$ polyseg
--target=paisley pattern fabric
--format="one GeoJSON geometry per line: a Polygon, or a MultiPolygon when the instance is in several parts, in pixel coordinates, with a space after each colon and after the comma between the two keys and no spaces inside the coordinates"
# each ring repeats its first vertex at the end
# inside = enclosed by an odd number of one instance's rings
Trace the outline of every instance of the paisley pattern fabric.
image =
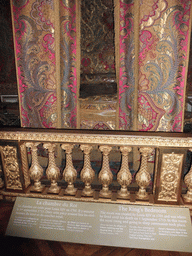
{"type": "Polygon", "coordinates": [[[182,0],[180,1],[171,1],[161,0],[157,1],[152,0],[141,2],[140,9],[140,45],[139,64],[140,68],[139,81],[139,96],[138,129],[142,131],[175,131],[180,132],[183,128],[183,121],[184,117],[183,112],[184,108],[183,101],[184,103],[186,81],[187,63],[188,38],[190,35],[189,31],[190,13],[191,1],[182,0]]]}
{"type": "MultiPolygon", "coordinates": [[[[12,12],[14,23],[14,36],[16,57],[17,75],[19,90],[21,121],[23,127],[34,127],[57,128],[60,121],[62,128],[77,128],[78,93],[80,77],[80,68],[87,74],[94,74],[94,69],[101,73],[101,66],[110,73],[114,74],[114,68],[118,66],[119,113],[118,117],[119,129],[127,130],[154,131],[175,131],[179,132],[183,130],[185,91],[187,74],[189,39],[190,35],[189,26],[191,19],[191,1],[183,0],[151,0],[147,1],[121,0],[115,0],[119,5],[119,18],[118,35],[119,55],[115,59],[116,65],[114,65],[114,58],[109,56],[110,51],[114,51],[114,47],[110,46],[114,38],[113,32],[102,34],[105,29],[99,30],[103,36],[102,43],[97,38],[89,42],[87,38],[91,32],[82,32],[87,39],[81,46],[84,53],[80,61],[80,56],[77,24],[80,20],[78,15],[77,0],[59,0],[59,11],[55,9],[57,0],[11,0],[12,12]],[[60,83],[57,82],[58,78],[56,67],[59,60],[60,64],[60,83]],[[60,21],[60,35],[56,34],[58,17],[60,21]],[[99,57],[96,64],[94,54],[98,47],[99,57]],[[59,47],[60,59],[55,58],[59,47]],[[86,55],[89,50],[93,52],[90,58],[86,55]],[[58,47],[58,36],[60,43],[58,47]],[[138,11],[135,6],[139,6],[138,11]],[[107,40],[103,42],[106,36],[107,40]],[[137,122],[135,127],[136,118],[137,122]]],[[[103,28],[108,27],[110,31],[114,30],[112,25],[110,12],[106,11],[102,15],[103,28]]],[[[99,16],[97,4],[111,8],[114,2],[105,0],[93,0],[94,6],[99,16]]],[[[91,20],[93,11],[90,7],[90,15],[84,14],[83,19],[85,23],[91,20]]],[[[98,81],[102,77],[96,76],[98,81]]],[[[93,127],[102,127],[102,125],[97,125],[93,127]]],[[[85,4],[89,1],[83,0],[85,4]]],[[[90,76],[81,76],[85,78],[90,76]]]]}
{"type": "Polygon", "coordinates": [[[14,21],[14,27],[17,69],[17,73],[19,85],[21,112],[21,122],[23,127],[53,128],[57,128],[60,121],[62,128],[76,128],[76,88],[77,84],[76,79],[76,39],[75,35],[76,31],[76,1],[60,1],[60,43],[60,59],[58,60],[61,64],[60,73],[61,84],[57,84],[56,77],[56,46],[56,34],[55,30],[56,22],[56,17],[59,13],[56,13],[54,0],[22,0],[16,1],[12,0],[12,10],[14,21]],[[58,113],[61,112],[61,120],[57,120],[60,118],[58,113]],[[61,96],[59,92],[61,90],[61,96]]]}
{"type": "MultiPolygon", "coordinates": [[[[189,29],[191,1],[181,0],[182,1],[156,0],[150,0],[148,1],[140,1],[139,32],[139,80],[134,82],[133,76],[129,75],[134,73],[134,66],[129,60],[130,69],[126,69],[126,61],[121,65],[120,69],[124,68],[125,72],[120,71],[119,93],[120,97],[120,108],[119,117],[121,129],[132,129],[131,123],[131,115],[138,115],[137,130],[144,131],[174,131],[179,132],[183,130],[184,109],[184,105],[186,81],[188,44],[190,33],[189,29]],[[137,85],[138,81],[138,112],[136,113],[132,107],[130,97],[133,87],[137,85]]],[[[133,29],[132,25],[134,21],[133,10],[130,15],[131,8],[127,12],[128,6],[130,1],[121,1],[120,18],[123,22],[121,24],[120,47],[120,53],[123,52],[124,59],[128,58],[133,61],[133,58],[129,58],[129,54],[133,51],[128,50],[131,45],[131,41],[137,36],[132,33],[133,29]],[[130,36],[129,43],[125,46],[125,42],[130,36]],[[126,27],[123,25],[128,24],[129,19],[131,25],[126,27]],[[127,17],[133,17],[132,19],[127,17]]],[[[123,59],[121,54],[120,61],[123,59]]]]}
{"type": "Polygon", "coordinates": [[[21,124],[23,127],[54,128],[57,126],[57,101],[55,75],[55,46],[54,1],[52,0],[34,0],[30,1],[28,0],[16,1],[12,1],[12,7],[14,22],[15,45],[16,51],[17,73],[19,83],[20,101],[21,124]]]}

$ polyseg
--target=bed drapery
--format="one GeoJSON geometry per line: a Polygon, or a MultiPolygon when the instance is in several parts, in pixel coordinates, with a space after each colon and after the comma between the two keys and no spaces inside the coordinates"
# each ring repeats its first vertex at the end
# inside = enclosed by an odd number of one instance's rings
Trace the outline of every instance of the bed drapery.
{"type": "Polygon", "coordinates": [[[77,1],[73,0],[68,1],[40,0],[14,0],[11,2],[12,8],[13,30],[14,34],[16,66],[19,92],[21,124],[23,127],[64,128],[76,128],[77,124],[77,81],[78,73],[77,68],[78,64],[77,49],[77,14],[78,10],[77,5],[77,1]]]}
{"type": "MultiPolygon", "coordinates": [[[[147,1],[135,0],[114,0],[115,46],[116,77],[118,86],[118,102],[116,112],[116,129],[148,131],[183,131],[183,125],[185,102],[185,95],[191,27],[191,1],[181,0],[151,0],[147,1]]],[[[21,121],[22,127],[69,128],[79,128],[79,104],[80,66],[80,0],[62,0],[58,1],[52,0],[11,0],[16,66],[21,121]]]]}

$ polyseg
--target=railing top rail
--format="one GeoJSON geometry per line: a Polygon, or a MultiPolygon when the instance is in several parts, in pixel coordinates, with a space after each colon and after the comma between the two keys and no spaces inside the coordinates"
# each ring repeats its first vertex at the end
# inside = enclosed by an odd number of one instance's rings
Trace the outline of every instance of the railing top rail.
{"type": "Polygon", "coordinates": [[[140,146],[163,147],[167,147],[192,148],[192,134],[186,133],[178,133],[156,132],[146,132],[124,131],[117,131],[95,130],[87,130],[69,129],[71,130],[63,129],[37,129],[27,128],[29,129],[21,128],[4,128],[0,130],[0,140],[25,141],[53,142],[62,143],[87,144],[103,144],[115,146],[127,145],[132,146],[140,146]]]}

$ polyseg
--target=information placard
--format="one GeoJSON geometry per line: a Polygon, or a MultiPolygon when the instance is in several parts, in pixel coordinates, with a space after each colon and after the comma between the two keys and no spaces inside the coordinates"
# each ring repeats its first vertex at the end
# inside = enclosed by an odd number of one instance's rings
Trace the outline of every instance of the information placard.
{"type": "Polygon", "coordinates": [[[169,207],[155,206],[133,205],[127,205],[107,203],[81,202],[30,198],[25,198],[17,197],[6,232],[6,235],[16,236],[30,238],[61,241],[66,242],[81,243],[103,245],[123,247],[151,249],[174,251],[192,252],[192,230],[189,209],[184,207],[169,207]]]}

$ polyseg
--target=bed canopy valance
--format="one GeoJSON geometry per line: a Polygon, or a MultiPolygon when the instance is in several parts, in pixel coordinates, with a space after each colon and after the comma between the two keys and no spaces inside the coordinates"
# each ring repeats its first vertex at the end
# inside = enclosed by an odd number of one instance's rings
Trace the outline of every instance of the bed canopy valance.
{"type": "MultiPolygon", "coordinates": [[[[20,106],[21,127],[55,128],[80,128],[136,130],[145,131],[183,131],[183,125],[185,102],[185,95],[191,28],[191,1],[181,0],[152,0],[148,1],[134,0],[101,0],[89,2],[88,10],[82,11],[88,4],[87,0],[11,0],[17,78],[20,106]],[[110,84],[117,84],[114,98],[99,96],[92,101],[86,101],[81,96],[81,85],[87,87],[91,84],[86,81],[95,79],[92,85],[98,92],[106,81],[108,91],[115,89],[110,84]],[[92,22],[91,18],[99,3],[102,7],[101,16],[109,32],[103,35],[104,40],[98,40],[96,34],[91,35],[92,31],[99,34],[99,24],[89,31],[82,27],[84,22],[85,28],[92,22]],[[86,55],[91,46],[89,42],[86,46],[86,40],[94,43],[93,37],[99,41],[109,43],[102,45],[102,50],[99,54],[99,63],[105,67],[103,72],[98,71],[96,75],[93,71],[96,65],[86,55]],[[114,21],[110,21],[111,15],[108,10],[112,10],[114,21]],[[115,46],[108,47],[113,40],[115,46]],[[109,34],[113,28],[114,34],[109,34]],[[88,70],[92,65],[92,71],[88,70]],[[87,70],[84,75],[83,69],[87,70]],[[113,52],[115,57],[111,58],[113,52]],[[85,113],[89,113],[86,117],[85,113]],[[90,125],[91,121],[94,125],[90,125]]],[[[92,50],[93,56],[97,47],[96,43],[92,50]]]]}

